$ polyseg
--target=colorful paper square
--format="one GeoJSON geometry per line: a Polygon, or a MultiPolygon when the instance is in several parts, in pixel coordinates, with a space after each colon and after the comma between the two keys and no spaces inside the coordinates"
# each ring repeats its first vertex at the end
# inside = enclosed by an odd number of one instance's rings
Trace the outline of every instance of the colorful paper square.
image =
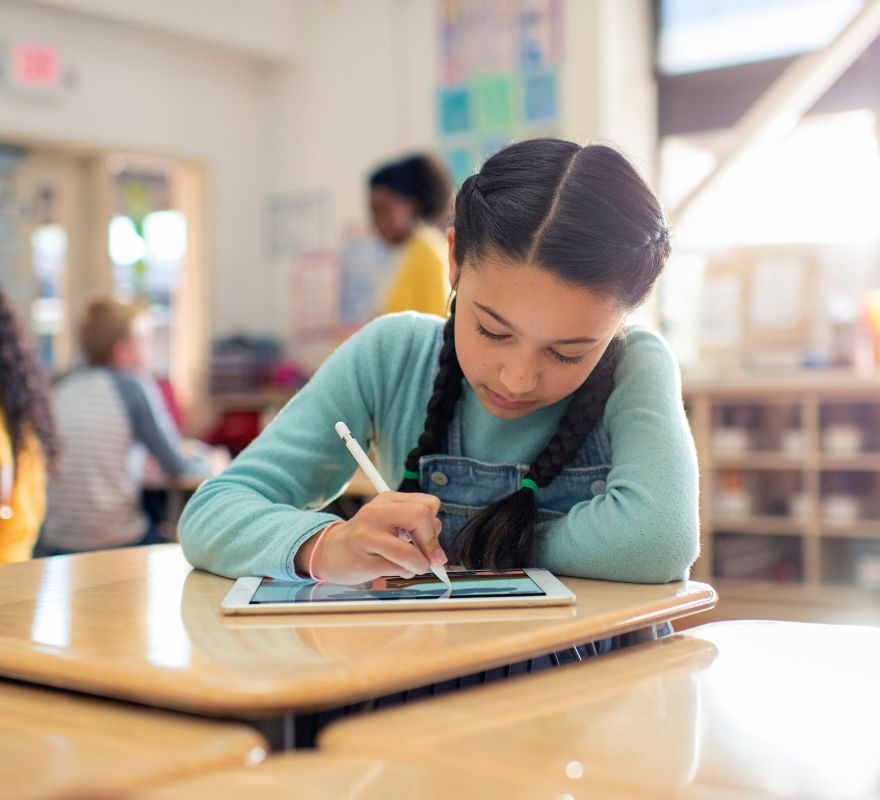
{"type": "Polygon", "coordinates": [[[466,87],[455,87],[438,90],[438,118],[441,135],[446,135],[470,132],[473,127],[470,90],[466,87]]]}
{"type": "Polygon", "coordinates": [[[556,121],[559,116],[559,96],[557,75],[553,72],[528,74],[524,76],[524,111],[525,121],[530,123],[537,122],[556,121]]]}

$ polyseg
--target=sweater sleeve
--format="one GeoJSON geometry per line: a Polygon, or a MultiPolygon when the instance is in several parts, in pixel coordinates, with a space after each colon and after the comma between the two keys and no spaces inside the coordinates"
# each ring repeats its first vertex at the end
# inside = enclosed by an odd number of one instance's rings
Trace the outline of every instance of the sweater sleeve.
{"type": "Polygon", "coordinates": [[[603,422],[610,436],[613,456],[605,493],[575,505],[563,520],[548,525],[540,549],[542,566],[563,575],[634,582],[655,583],[684,579],[699,552],[698,473],[694,444],[683,409],[677,363],[661,338],[645,329],[634,329],[629,335],[625,351],[615,373],[615,386],[606,406],[603,422]]]}
{"type": "Polygon", "coordinates": [[[207,476],[212,473],[207,459],[199,457],[187,457],[182,450],[182,440],[165,405],[155,381],[132,373],[119,370],[111,370],[110,375],[130,420],[135,439],[143,444],[158,463],[167,477],[177,478],[182,475],[207,476]]]}
{"type": "Polygon", "coordinates": [[[274,420],[222,474],[204,483],[189,501],[180,520],[179,535],[185,555],[193,565],[227,577],[267,576],[285,579],[296,578],[294,563],[296,552],[305,541],[337,517],[318,511],[342,491],[355,470],[355,463],[333,428],[342,419],[366,449],[375,437],[376,412],[387,406],[407,367],[408,354],[413,342],[413,319],[408,314],[376,319],[337,349],[301,391],[295,395],[274,420]]]}

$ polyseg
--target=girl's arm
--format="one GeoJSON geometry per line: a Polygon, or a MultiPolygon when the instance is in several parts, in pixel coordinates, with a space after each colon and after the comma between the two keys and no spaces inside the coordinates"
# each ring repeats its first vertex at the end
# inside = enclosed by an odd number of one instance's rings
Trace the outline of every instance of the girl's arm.
{"type": "Polygon", "coordinates": [[[186,506],[178,530],[185,555],[193,565],[232,578],[249,575],[288,579],[296,577],[294,561],[299,546],[337,517],[317,511],[337,496],[354,473],[355,463],[333,429],[336,422],[343,419],[365,447],[374,439],[374,426],[384,407],[388,408],[407,368],[413,340],[412,322],[405,317],[377,319],[342,345],[254,442],[221,475],[204,483],[186,506]]]}
{"type": "Polygon", "coordinates": [[[695,449],[682,404],[678,366],[662,339],[646,329],[634,329],[629,332],[625,352],[615,374],[615,388],[608,400],[603,421],[610,435],[613,454],[605,494],[575,505],[565,518],[548,526],[540,548],[541,565],[562,575],[635,582],[656,583],[684,579],[699,552],[698,475],[695,449]]]}

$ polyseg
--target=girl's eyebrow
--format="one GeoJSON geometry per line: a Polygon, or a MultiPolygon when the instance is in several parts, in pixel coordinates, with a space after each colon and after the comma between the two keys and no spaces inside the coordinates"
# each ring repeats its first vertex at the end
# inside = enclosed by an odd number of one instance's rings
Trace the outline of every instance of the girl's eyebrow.
{"type": "MultiPolygon", "coordinates": [[[[481,310],[495,319],[499,323],[516,332],[516,328],[496,312],[489,307],[475,301],[472,301],[474,305],[481,310]]],[[[559,344],[563,345],[572,344],[595,343],[599,339],[588,337],[570,338],[569,339],[557,340],[551,344],[559,344]]]]}

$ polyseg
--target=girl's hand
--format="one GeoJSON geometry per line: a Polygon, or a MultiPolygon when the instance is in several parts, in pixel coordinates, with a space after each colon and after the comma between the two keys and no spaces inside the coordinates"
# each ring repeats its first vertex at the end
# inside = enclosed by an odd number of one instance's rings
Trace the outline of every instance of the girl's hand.
{"type": "MultiPolygon", "coordinates": [[[[430,571],[430,564],[443,564],[448,559],[439,544],[440,522],[437,517],[440,507],[439,499],[431,495],[418,493],[382,492],[362,507],[351,520],[335,524],[322,539],[312,561],[313,576],[335,583],[355,584],[385,575],[397,575],[407,578],[430,571]],[[411,533],[413,542],[409,543],[398,536],[401,530],[411,533]]],[[[297,572],[308,575],[308,563],[319,538],[315,534],[299,549],[295,561],[297,572]]]]}

